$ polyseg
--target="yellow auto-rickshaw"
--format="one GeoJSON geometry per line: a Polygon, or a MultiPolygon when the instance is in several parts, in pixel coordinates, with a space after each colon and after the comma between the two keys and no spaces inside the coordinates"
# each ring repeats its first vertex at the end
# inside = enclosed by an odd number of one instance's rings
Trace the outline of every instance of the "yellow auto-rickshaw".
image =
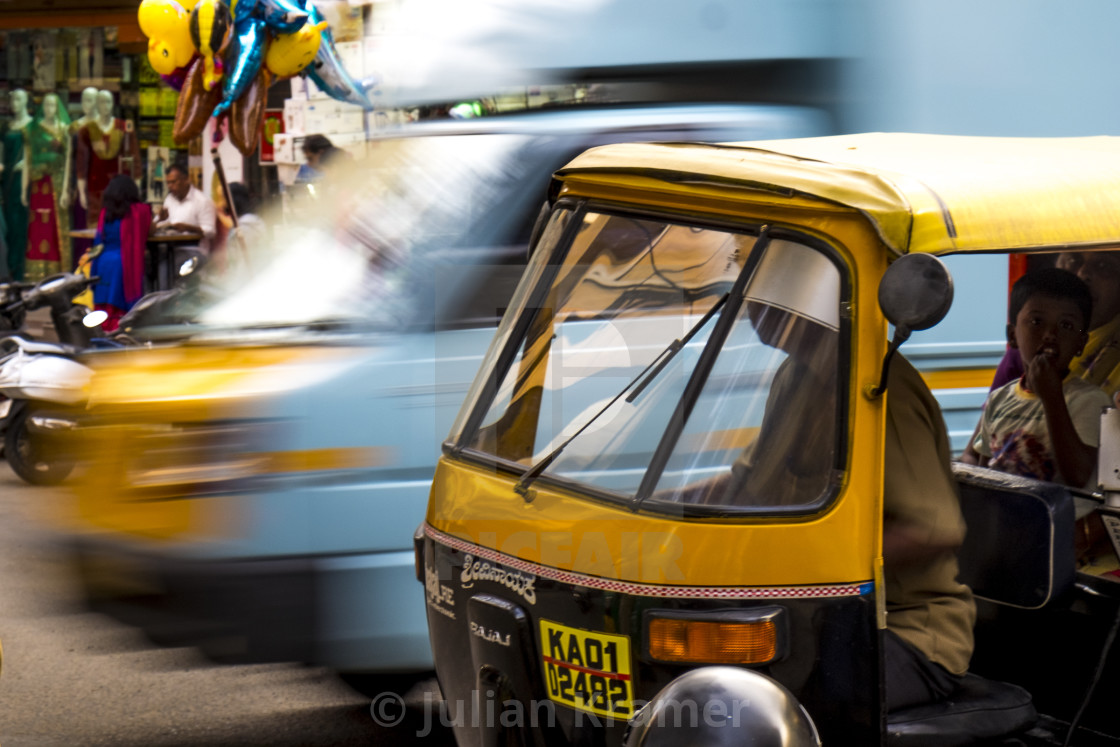
{"type": "MultiPolygon", "coordinates": [[[[1002,252],[1035,255],[1120,248],[1120,138],[1011,139],[872,134],[736,144],[629,144],[590,149],[556,174],[530,263],[446,444],[415,546],[439,680],[459,745],[536,744],[970,744],[1012,737],[1033,745],[1120,736],[1106,693],[1118,691],[1117,663],[1107,666],[1120,604],[1114,557],[1095,575],[1074,567],[1074,531],[1090,513],[1112,521],[1104,498],[962,464],[953,468],[968,536],[956,555],[979,610],[970,673],[947,700],[886,711],[883,638],[897,609],[888,607],[883,558],[885,447],[892,374],[908,364],[894,351],[910,332],[936,324],[951,306],[953,283],[937,255],[1002,252]]],[[[991,282],[1003,314],[1006,276],[991,282]]]]}

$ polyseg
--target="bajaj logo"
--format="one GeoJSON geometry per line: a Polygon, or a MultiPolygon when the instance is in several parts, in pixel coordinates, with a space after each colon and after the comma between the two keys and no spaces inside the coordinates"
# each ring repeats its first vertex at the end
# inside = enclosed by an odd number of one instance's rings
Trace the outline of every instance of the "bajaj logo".
{"type": "Polygon", "coordinates": [[[470,622],[470,628],[472,635],[487,641],[509,647],[511,642],[511,634],[489,629],[475,622],[470,622]]]}

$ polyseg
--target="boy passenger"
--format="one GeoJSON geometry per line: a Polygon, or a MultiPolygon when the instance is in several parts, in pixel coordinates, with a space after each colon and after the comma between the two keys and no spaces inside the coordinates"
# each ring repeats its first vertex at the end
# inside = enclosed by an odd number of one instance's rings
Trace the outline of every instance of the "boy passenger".
{"type": "Polygon", "coordinates": [[[1089,340],[1088,330],[1094,305],[1089,287],[1074,274],[1055,267],[1030,272],[1015,283],[1010,296],[1007,333],[1009,345],[1019,351],[1026,373],[989,394],[973,446],[976,455],[966,453],[962,460],[1021,476],[1062,483],[1072,487],[1085,487],[1094,480],[1101,409],[1110,405],[1110,399],[1098,386],[1070,373],[1070,363],[1081,354],[1089,340]]]}
{"type": "MultiPolygon", "coordinates": [[[[1063,252],[1057,256],[1056,266],[1077,275],[1089,288],[1093,303],[1092,314],[1088,327],[1089,338],[1083,353],[1071,362],[1070,369],[1073,374],[1094,384],[1110,395],[1120,390],[1120,251],[1104,252],[1063,252]]],[[[993,391],[1003,385],[1022,376],[1025,371],[1018,349],[1009,348],[1000,363],[991,387],[993,391]]]]}

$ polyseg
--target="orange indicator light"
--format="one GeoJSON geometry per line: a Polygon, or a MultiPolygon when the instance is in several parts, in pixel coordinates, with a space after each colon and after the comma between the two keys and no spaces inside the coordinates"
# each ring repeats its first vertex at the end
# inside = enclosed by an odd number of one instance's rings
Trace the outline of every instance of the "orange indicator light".
{"type": "Polygon", "coordinates": [[[707,620],[651,618],[649,622],[648,637],[650,656],[656,660],[694,663],[763,664],[773,661],[778,655],[778,634],[775,619],[755,621],[719,621],[707,620]]]}

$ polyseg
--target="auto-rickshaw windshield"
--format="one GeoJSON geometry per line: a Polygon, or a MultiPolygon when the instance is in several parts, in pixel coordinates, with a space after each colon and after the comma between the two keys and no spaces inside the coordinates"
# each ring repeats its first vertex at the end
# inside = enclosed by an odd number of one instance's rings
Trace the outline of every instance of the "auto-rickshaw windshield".
{"type": "Polygon", "coordinates": [[[836,263],[820,249],[788,238],[759,239],[750,233],[616,214],[560,211],[553,215],[553,224],[578,223],[567,230],[547,230],[534,257],[537,274],[553,278],[539,305],[529,305],[527,293],[507,318],[505,343],[492,349],[479,378],[498,381],[491,400],[466,405],[478,408],[477,424],[464,420],[463,446],[547,477],[580,483],[607,497],[677,511],[684,504],[724,510],[742,507],[801,510],[827,499],[838,458],[837,423],[841,273],[836,263]],[[498,370],[501,347],[515,351],[506,370],[498,370]],[[715,314],[707,314],[732,290],[729,301],[715,314]]]}
{"type": "Polygon", "coordinates": [[[235,331],[239,329],[296,326],[336,322],[359,328],[387,329],[432,326],[442,304],[452,305],[445,289],[431,287],[447,274],[432,268],[457,262],[466,271],[489,258],[467,250],[488,246],[501,231],[490,213],[504,202],[500,198],[505,181],[535,165],[525,153],[526,136],[506,135],[405,137],[370,141],[367,158],[351,161],[342,156],[310,188],[297,185],[288,192],[288,216],[265,215],[272,236],[252,246],[229,248],[227,266],[206,276],[214,285],[191,319],[205,329],[235,331]]]}

